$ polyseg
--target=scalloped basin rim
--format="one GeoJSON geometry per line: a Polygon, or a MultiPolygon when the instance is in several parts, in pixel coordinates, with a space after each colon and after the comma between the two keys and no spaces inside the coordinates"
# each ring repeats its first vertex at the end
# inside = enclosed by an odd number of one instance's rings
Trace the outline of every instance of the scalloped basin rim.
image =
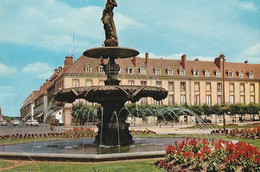
{"type": "Polygon", "coordinates": [[[61,90],[55,95],[55,99],[59,101],[66,102],[73,102],[77,99],[81,98],[85,99],[90,102],[94,102],[101,103],[105,101],[106,100],[112,100],[129,101],[134,102],[138,101],[143,97],[151,97],[156,100],[158,101],[166,98],[168,94],[168,91],[161,87],[149,86],[126,86],[118,85],[110,86],[112,85],[108,85],[106,86],[95,86],[85,87],[69,88],[61,90]]]}

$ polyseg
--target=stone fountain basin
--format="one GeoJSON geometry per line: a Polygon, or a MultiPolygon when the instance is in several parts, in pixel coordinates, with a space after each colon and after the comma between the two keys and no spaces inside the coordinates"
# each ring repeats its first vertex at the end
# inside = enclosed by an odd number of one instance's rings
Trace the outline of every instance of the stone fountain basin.
{"type": "Polygon", "coordinates": [[[138,51],[130,48],[122,47],[114,47],[110,46],[112,47],[99,47],[90,49],[85,51],[83,54],[85,56],[93,58],[102,58],[106,59],[109,58],[127,58],[136,56],[140,53],[138,51]]]}
{"type": "Polygon", "coordinates": [[[135,143],[129,146],[120,147],[114,146],[116,147],[98,147],[97,145],[93,144],[94,138],[74,139],[70,140],[66,139],[40,142],[35,142],[16,144],[4,145],[0,146],[0,157],[10,158],[25,159],[34,159],[61,160],[88,161],[105,161],[109,160],[132,159],[161,157],[163,157],[165,153],[165,149],[169,144],[173,144],[176,140],[180,142],[185,138],[159,137],[143,138],[134,138],[135,143]]]}
{"type": "Polygon", "coordinates": [[[65,102],[71,103],[80,98],[85,99],[90,102],[94,102],[101,103],[107,101],[130,101],[133,103],[139,101],[141,98],[146,97],[151,97],[156,100],[158,101],[163,99],[167,97],[168,93],[167,90],[161,87],[149,86],[134,86],[114,85],[107,85],[103,86],[98,86],[82,87],[63,89],[58,92],[55,96],[55,100],[65,102]]]}

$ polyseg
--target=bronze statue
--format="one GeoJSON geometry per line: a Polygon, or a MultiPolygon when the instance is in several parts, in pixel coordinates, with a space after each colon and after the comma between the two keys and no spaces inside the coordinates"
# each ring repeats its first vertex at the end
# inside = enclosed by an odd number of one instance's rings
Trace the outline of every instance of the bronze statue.
{"type": "Polygon", "coordinates": [[[105,34],[106,36],[106,40],[104,42],[106,47],[107,46],[118,46],[118,40],[115,25],[113,18],[113,11],[114,7],[118,7],[117,6],[116,0],[107,0],[107,2],[104,10],[103,11],[103,15],[101,19],[104,25],[105,34]]]}

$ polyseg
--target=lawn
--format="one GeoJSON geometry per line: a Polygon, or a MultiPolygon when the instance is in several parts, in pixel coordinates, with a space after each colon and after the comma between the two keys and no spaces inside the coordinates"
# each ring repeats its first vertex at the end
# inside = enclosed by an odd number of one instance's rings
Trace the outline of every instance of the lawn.
{"type": "Polygon", "coordinates": [[[12,162],[2,161],[1,159],[0,164],[0,172],[1,170],[1,169],[12,165],[14,164],[12,162]]]}
{"type": "Polygon", "coordinates": [[[40,163],[27,165],[11,169],[5,171],[39,171],[39,170],[44,171],[61,172],[59,171],[66,172],[70,172],[74,171],[76,172],[80,171],[99,172],[142,172],[146,171],[153,172],[160,172],[165,171],[154,166],[154,164],[153,164],[155,160],[141,160],[139,161],[129,161],[119,162],[99,163],[85,163],[87,164],[79,163],[74,163],[70,162],[66,163],[40,163]]]}

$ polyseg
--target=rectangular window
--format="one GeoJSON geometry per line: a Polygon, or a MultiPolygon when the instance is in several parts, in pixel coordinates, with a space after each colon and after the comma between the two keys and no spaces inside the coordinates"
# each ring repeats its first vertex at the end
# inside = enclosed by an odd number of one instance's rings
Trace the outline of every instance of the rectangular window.
{"type": "Polygon", "coordinates": [[[147,86],[147,81],[141,81],[141,86],[147,86]]]}
{"type": "Polygon", "coordinates": [[[181,94],[181,104],[185,104],[186,100],[186,95],[185,94],[181,94]]]}
{"type": "Polygon", "coordinates": [[[173,94],[169,94],[169,105],[173,105],[174,103],[174,95],[173,94]]]}
{"type": "Polygon", "coordinates": [[[217,103],[220,104],[222,103],[222,97],[223,96],[219,95],[217,97],[217,103]]]}
{"type": "Polygon", "coordinates": [[[211,91],[211,83],[206,83],[206,91],[211,91]]]}
{"type": "Polygon", "coordinates": [[[246,96],[242,95],[240,97],[240,103],[244,104],[245,102],[245,97],[246,96]]]}
{"type": "Polygon", "coordinates": [[[156,81],[156,85],[157,87],[161,87],[162,85],[162,81],[156,81]]]}
{"type": "Polygon", "coordinates": [[[128,83],[128,85],[134,85],[134,80],[129,80],[128,83]]]}
{"type": "Polygon", "coordinates": [[[144,68],[140,68],[140,74],[145,75],[146,73],[146,69],[144,68]]]}
{"type": "Polygon", "coordinates": [[[244,83],[241,83],[240,86],[240,92],[244,92],[245,91],[245,87],[244,83]]]}
{"type": "Polygon", "coordinates": [[[229,99],[230,104],[234,104],[234,95],[230,95],[230,101],[229,99]]]}
{"type": "Polygon", "coordinates": [[[234,83],[230,83],[230,92],[234,92],[234,83]]]}
{"type": "Polygon", "coordinates": [[[222,83],[217,83],[217,91],[220,92],[222,91],[222,83]]]}
{"type": "Polygon", "coordinates": [[[79,79],[73,79],[72,84],[74,85],[71,87],[79,87],[79,79]]]}
{"type": "Polygon", "coordinates": [[[255,90],[255,85],[254,84],[250,84],[250,92],[254,92],[255,90]]]}
{"type": "Polygon", "coordinates": [[[173,90],[173,82],[169,82],[168,85],[169,85],[168,89],[169,87],[169,90],[173,90]]]}
{"type": "Polygon", "coordinates": [[[200,104],[200,95],[195,95],[195,104],[198,105],[200,104]]]}
{"type": "Polygon", "coordinates": [[[252,95],[250,97],[250,102],[255,102],[255,97],[256,96],[252,95]]]}
{"type": "Polygon", "coordinates": [[[207,95],[206,98],[206,103],[207,105],[211,105],[211,95],[207,95]]]}
{"type": "Polygon", "coordinates": [[[195,82],[194,87],[194,89],[195,91],[199,91],[199,82],[195,82]]]}
{"type": "Polygon", "coordinates": [[[186,83],[185,82],[181,82],[181,91],[185,91],[186,89],[186,83]]]}

